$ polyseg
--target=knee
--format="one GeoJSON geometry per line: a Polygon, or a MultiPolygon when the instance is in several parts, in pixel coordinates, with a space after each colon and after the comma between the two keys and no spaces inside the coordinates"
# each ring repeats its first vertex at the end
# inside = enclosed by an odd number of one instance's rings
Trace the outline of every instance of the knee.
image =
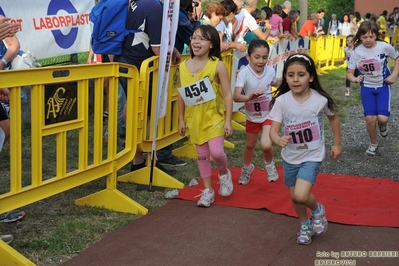
{"type": "Polygon", "coordinates": [[[293,193],[295,194],[291,195],[291,199],[294,203],[301,204],[302,204],[306,203],[309,197],[309,195],[302,193],[293,193]]]}
{"type": "Polygon", "coordinates": [[[255,148],[256,144],[256,142],[251,142],[247,141],[245,144],[245,148],[251,150],[255,148]]]}
{"type": "Polygon", "coordinates": [[[366,123],[368,124],[375,125],[376,121],[377,121],[377,117],[375,116],[366,116],[366,123]]]}
{"type": "Polygon", "coordinates": [[[261,150],[266,153],[271,152],[272,150],[272,144],[271,142],[267,142],[265,143],[261,143],[261,150]]]}

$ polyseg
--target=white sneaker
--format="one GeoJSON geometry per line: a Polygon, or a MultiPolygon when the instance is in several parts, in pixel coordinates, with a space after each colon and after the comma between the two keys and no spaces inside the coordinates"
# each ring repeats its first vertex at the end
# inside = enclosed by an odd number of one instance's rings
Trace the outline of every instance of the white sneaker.
{"type": "Polygon", "coordinates": [[[368,148],[365,153],[368,156],[375,156],[378,148],[378,145],[376,145],[370,144],[368,148]]]}
{"type": "Polygon", "coordinates": [[[387,137],[388,133],[388,124],[383,124],[385,125],[378,125],[380,133],[380,136],[384,138],[387,137]]]}
{"type": "Polygon", "coordinates": [[[250,176],[254,170],[255,168],[252,162],[248,168],[244,166],[243,168],[242,166],[241,176],[239,178],[238,183],[241,185],[247,185],[250,181],[250,176]]]}
{"type": "Polygon", "coordinates": [[[220,175],[218,176],[219,178],[220,187],[218,193],[222,196],[229,196],[232,194],[233,190],[232,176],[230,171],[231,170],[227,169],[227,174],[220,176],[220,175]]]}
{"type": "Polygon", "coordinates": [[[210,205],[214,202],[215,194],[213,188],[211,191],[208,187],[207,189],[200,191],[203,192],[199,195],[195,197],[197,197],[201,196],[198,202],[197,201],[197,206],[206,207],[210,207],[210,205]]]}
{"type": "Polygon", "coordinates": [[[13,240],[14,239],[13,235],[0,235],[0,240],[4,241],[5,243],[10,244],[13,240]]]}
{"type": "Polygon", "coordinates": [[[348,87],[345,92],[345,96],[348,96],[346,97],[350,96],[350,90],[348,87]]]}
{"type": "Polygon", "coordinates": [[[265,162],[265,166],[267,174],[267,178],[268,182],[273,182],[277,181],[279,177],[275,166],[273,160],[271,163],[267,164],[265,162]]]}

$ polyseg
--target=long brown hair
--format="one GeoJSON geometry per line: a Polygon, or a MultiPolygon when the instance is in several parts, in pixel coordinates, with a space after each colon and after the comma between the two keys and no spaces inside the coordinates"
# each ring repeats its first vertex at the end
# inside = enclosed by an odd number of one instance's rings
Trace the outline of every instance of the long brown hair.
{"type": "Polygon", "coordinates": [[[353,40],[353,43],[355,48],[361,44],[361,36],[366,34],[369,32],[373,33],[376,37],[376,41],[384,41],[384,39],[383,35],[379,32],[379,28],[377,24],[375,22],[371,21],[365,21],[361,23],[353,40]]]}

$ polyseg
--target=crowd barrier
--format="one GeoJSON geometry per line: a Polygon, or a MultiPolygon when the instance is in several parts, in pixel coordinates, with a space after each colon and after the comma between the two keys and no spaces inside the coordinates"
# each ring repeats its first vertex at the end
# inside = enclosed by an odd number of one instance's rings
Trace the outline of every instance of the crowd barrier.
{"type": "MultiPolygon", "coordinates": [[[[42,68],[22,70],[1,71],[0,88],[10,88],[10,177],[8,185],[3,178],[0,188],[0,214],[34,203],[106,176],[106,189],[76,200],[75,204],[101,207],[122,212],[147,214],[148,210],[122,193],[117,188],[117,171],[131,161],[135,154],[141,136],[135,117],[142,99],[136,89],[139,85],[139,73],[133,65],[104,64],[42,68]],[[124,148],[117,149],[117,91],[118,77],[127,77],[128,91],[127,105],[126,142],[124,148]],[[104,77],[110,77],[109,101],[108,142],[103,140],[103,90],[104,77]],[[23,121],[20,92],[22,86],[30,86],[30,121],[23,121]],[[26,144],[26,138],[22,141],[23,132],[21,128],[23,123],[30,124],[30,142],[26,144]],[[90,83],[93,79],[93,95],[95,104],[92,111],[89,107],[90,83]],[[44,142],[51,143],[54,150],[50,151],[49,145],[43,150],[44,142]],[[48,156],[49,152],[55,156],[48,156]]],[[[4,242],[0,240],[0,265],[35,265],[4,242]]]]}
{"type": "MultiPolygon", "coordinates": [[[[158,75],[159,57],[151,57],[143,63],[139,73],[134,66],[116,63],[40,68],[23,70],[1,71],[0,88],[10,87],[10,124],[11,128],[10,149],[10,171],[9,190],[4,192],[3,186],[0,187],[0,213],[19,208],[106,176],[106,189],[76,200],[75,204],[100,207],[122,212],[147,214],[147,209],[122,193],[117,188],[117,181],[173,188],[183,188],[185,184],[168,175],[150,163],[142,169],[119,176],[117,171],[131,162],[136,152],[148,153],[146,158],[151,159],[153,136],[148,133],[154,131],[155,108],[149,108],[150,102],[152,107],[157,104],[155,93],[149,96],[148,89],[155,91],[158,75]],[[30,144],[31,162],[23,161],[22,150],[22,107],[20,95],[22,86],[31,86],[30,110],[31,116],[29,123],[31,128],[30,144]],[[117,148],[118,77],[127,77],[126,138],[124,148],[117,148]],[[103,85],[104,77],[110,77],[109,96],[108,141],[103,140],[103,85]],[[56,156],[53,162],[45,161],[43,141],[53,141],[56,156]],[[77,152],[76,166],[71,166],[69,153],[72,148],[77,152]],[[94,108],[90,111],[90,82],[93,82],[94,108]],[[53,176],[42,172],[50,165],[54,166],[55,171],[53,176]],[[71,134],[75,133],[78,143],[77,147],[71,146],[71,134]],[[30,176],[23,175],[22,168],[26,172],[26,164],[30,165],[30,176]]],[[[170,72],[166,116],[158,120],[156,143],[157,150],[183,139],[178,133],[178,108],[177,104],[179,80],[178,65],[172,65],[170,72]]],[[[321,75],[336,67],[344,67],[341,62],[344,56],[345,37],[338,37],[323,36],[318,38],[310,38],[308,47],[302,51],[309,53],[316,63],[321,75]]],[[[0,257],[3,265],[35,265],[9,246],[0,240],[0,257]]],[[[273,60],[276,70],[280,72],[284,61],[292,51],[288,49],[289,45],[283,41],[272,45],[273,60]]],[[[181,157],[196,158],[195,147],[186,141],[172,152],[181,157]]],[[[230,74],[230,79],[234,80],[238,69],[232,52],[227,52],[222,55],[230,74]]],[[[246,120],[238,105],[233,111],[235,129],[244,129],[239,123],[246,120]]],[[[226,141],[224,146],[235,147],[232,143],[226,141]]],[[[397,33],[393,40],[398,41],[397,33]]],[[[184,54],[183,60],[189,56],[184,54]]]]}

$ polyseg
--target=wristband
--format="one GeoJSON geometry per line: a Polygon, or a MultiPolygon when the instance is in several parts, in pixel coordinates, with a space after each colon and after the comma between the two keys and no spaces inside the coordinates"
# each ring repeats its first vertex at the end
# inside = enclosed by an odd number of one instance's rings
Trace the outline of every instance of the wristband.
{"type": "Polygon", "coordinates": [[[6,67],[7,63],[8,64],[7,60],[6,60],[3,58],[1,58],[0,61],[2,61],[6,67]]]}

